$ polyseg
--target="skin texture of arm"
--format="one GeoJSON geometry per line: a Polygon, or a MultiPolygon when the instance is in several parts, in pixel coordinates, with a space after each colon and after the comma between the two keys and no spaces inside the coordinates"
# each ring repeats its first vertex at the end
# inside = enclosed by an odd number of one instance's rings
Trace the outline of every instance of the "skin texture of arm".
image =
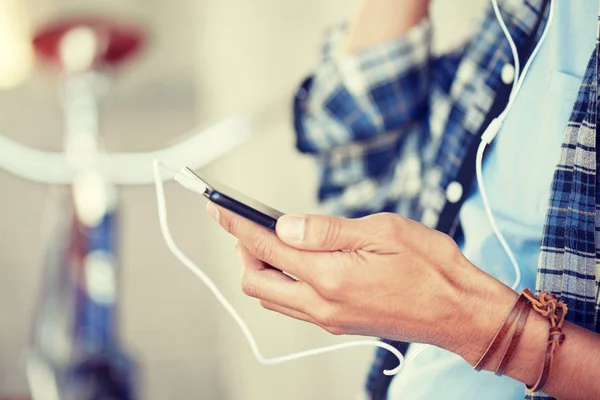
{"type": "Polygon", "coordinates": [[[350,27],[348,37],[344,47],[341,53],[355,53],[365,48],[399,38],[428,15],[429,0],[362,0],[360,6],[359,10],[350,27]]]}
{"type": "MultiPolygon", "coordinates": [[[[476,363],[514,305],[518,295],[504,284],[477,268],[464,257],[453,240],[446,235],[395,214],[382,213],[358,219],[349,219],[319,215],[285,215],[278,220],[275,234],[216,205],[209,203],[206,210],[227,231],[238,238],[238,254],[243,267],[242,288],[247,295],[259,299],[263,307],[319,326],[333,334],[365,335],[404,341],[432,344],[456,353],[472,365],[476,363]]],[[[562,329],[567,339],[556,352],[553,366],[544,392],[563,400],[600,398],[600,335],[567,322],[562,329]]],[[[524,333],[506,370],[506,374],[526,384],[534,384],[541,370],[548,336],[549,322],[532,311],[525,326],[524,333]]],[[[493,369],[499,361],[495,356],[485,366],[493,369]]]]}

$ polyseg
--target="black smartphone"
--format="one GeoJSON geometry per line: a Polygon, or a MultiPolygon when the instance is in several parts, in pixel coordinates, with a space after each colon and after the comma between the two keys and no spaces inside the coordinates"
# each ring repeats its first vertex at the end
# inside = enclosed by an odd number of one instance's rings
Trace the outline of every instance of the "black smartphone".
{"type": "Polygon", "coordinates": [[[284,213],[274,209],[235,190],[211,178],[205,177],[201,177],[190,169],[186,168],[188,172],[192,174],[206,185],[206,189],[203,194],[207,198],[211,201],[241,216],[273,231],[275,231],[277,221],[284,213]]]}

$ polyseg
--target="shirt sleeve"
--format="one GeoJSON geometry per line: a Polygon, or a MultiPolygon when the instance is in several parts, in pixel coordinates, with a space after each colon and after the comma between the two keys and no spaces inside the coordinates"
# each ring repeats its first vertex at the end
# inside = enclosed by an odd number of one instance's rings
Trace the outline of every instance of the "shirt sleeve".
{"type": "Polygon", "coordinates": [[[424,20],[399,39],[369,48],[352,55],[337,56],[336,53],[345,37],[345,26],[330,30],[324,46],[321,62],[314,74],[301,85],[294,100],[294,121],[298,150],[315,155],[319,165],[319,200],[327,213],[355,217],[383,211],[390,211],[410,214],[408,209],[402,211],[420,191],[421,162],[419,153],[428,129],[430,46],[431,29],[429,21],[424,20]],[[404,203],[397,201],[401,198],[407,199],[404,203]]]}
{"type": "Polygon", "coordinates": [[[337,55],[346,35],[346,25],[329,29],[323,50],[322,59],[314,74],[303,83],[296,96],[295,103],[295,126],[297,134],[297,145],[300,151],[310,153],[319,153],[339,146],[372,139],[383,133],[400,128],[426,115],[429,90],[428,86],[431,28],[428,20],[424,20],[399,39],[371,47],[354,54],[341,56],[337,55]]]}

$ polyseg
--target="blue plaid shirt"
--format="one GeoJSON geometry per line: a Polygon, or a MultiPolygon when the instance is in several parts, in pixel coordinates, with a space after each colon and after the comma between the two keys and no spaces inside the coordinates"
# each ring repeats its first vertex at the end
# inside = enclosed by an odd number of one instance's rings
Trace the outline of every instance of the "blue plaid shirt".
{"type": "MultiPolygon", "coordinates": [[[[511,86],[501,80],[502,67],[513,62],[511,50],[490,7],[484,18],[479,30],[465,46],[449,54],[437,57],[430,53],[431,26],[427,20],[410,30],[403,38],[370,48],[353,55],[337,56],[336,52],[345,37],[345,25],[331,29],[324,47],[322,60],[315,73],[302,84],[296,96],[294,106],[298,150],[315,155],[320,167],[320,184],[318,197],[326,213],[354,217],[385,211],[398,213],[452,235],[459,235],[458,212],[468,192],[464,190],[461,199],[446,195],[447,188],[455,181],[468,188],[473,180],[475,148],[486,125],[505,108],[511,86]]],[[[590,59],[566,130],[559,163],[555,169],[540,252],[536,290],[548,290],[559,296],[569,307],[568,320],[581,326],[600,333],[600,197],[596,155],[599,55],[597,34],[596,48],[590,50],[590,59]]],[[[502,13],[518,48],[522,66],[530,55],[544,26],[548,9],[548,0],[500,1],[502,13]]],[[[367,386],[374,398],[384,398],[389,380],[380,372],[394,361],[386,351],[377,351],[367,386]]],[[[536,393],[528,398],[551,399],[543,393],[536,393]]]]}

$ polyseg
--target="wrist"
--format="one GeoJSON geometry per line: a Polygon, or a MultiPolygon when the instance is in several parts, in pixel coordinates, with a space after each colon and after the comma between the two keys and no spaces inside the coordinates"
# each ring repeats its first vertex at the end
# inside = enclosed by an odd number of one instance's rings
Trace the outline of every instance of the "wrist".
{"type": "MultiPolygon", "coordinates": [[[[475,288],[475,285],[467,290],[462,303],[462,318],[460,318],[456,327],[455,340],[448,349],[464,358],[470,365],[474,366],[486,350],[498,330],[502,325],[514,306],[518,297],[517,293],[497,280],[486,275],[486,283],[481,282],[475,288]]],[[[496,365],[495,360],[490,360],[490,365],[496,365]]]]}
{"type": "Polygon", "coordinates": [[[549,325],[548,320],[536,312],[531,311],[529,315],[520,340],[514,355],[506,368],[505,375],[513,377],[528,385],[532,385],[537,379],[544,364],[544,356],[546,349],[549,330],[549,325]]]}
{"type": "MultiPolygon", "coordinates": [[[[481,298],[481,294],[473,293],[473,298],[467,307],[464,316],[465,320],[459,332],[461,340],[457,340],[455,349],[450,349],[464,358],[470,365],[475,366],[487,349],[499,329],[503,324],[515,305],[518,296],[512,289],[500,284],[488,288],[487,296],[481,298]]],[[[514,354],[505,371],[506,375],[516,378],[527,384],[531,384],[535,382],[542,366],[547,343],[546,339],[548,334],[548,321],[537,313],[530,312],[514,354]]],[[[482,369],[492,371],[501,363],[504,354],[501,350],[492,353],[482,369]]],[[[531,307],[528,303],[527,307],[531,307]]]]}

